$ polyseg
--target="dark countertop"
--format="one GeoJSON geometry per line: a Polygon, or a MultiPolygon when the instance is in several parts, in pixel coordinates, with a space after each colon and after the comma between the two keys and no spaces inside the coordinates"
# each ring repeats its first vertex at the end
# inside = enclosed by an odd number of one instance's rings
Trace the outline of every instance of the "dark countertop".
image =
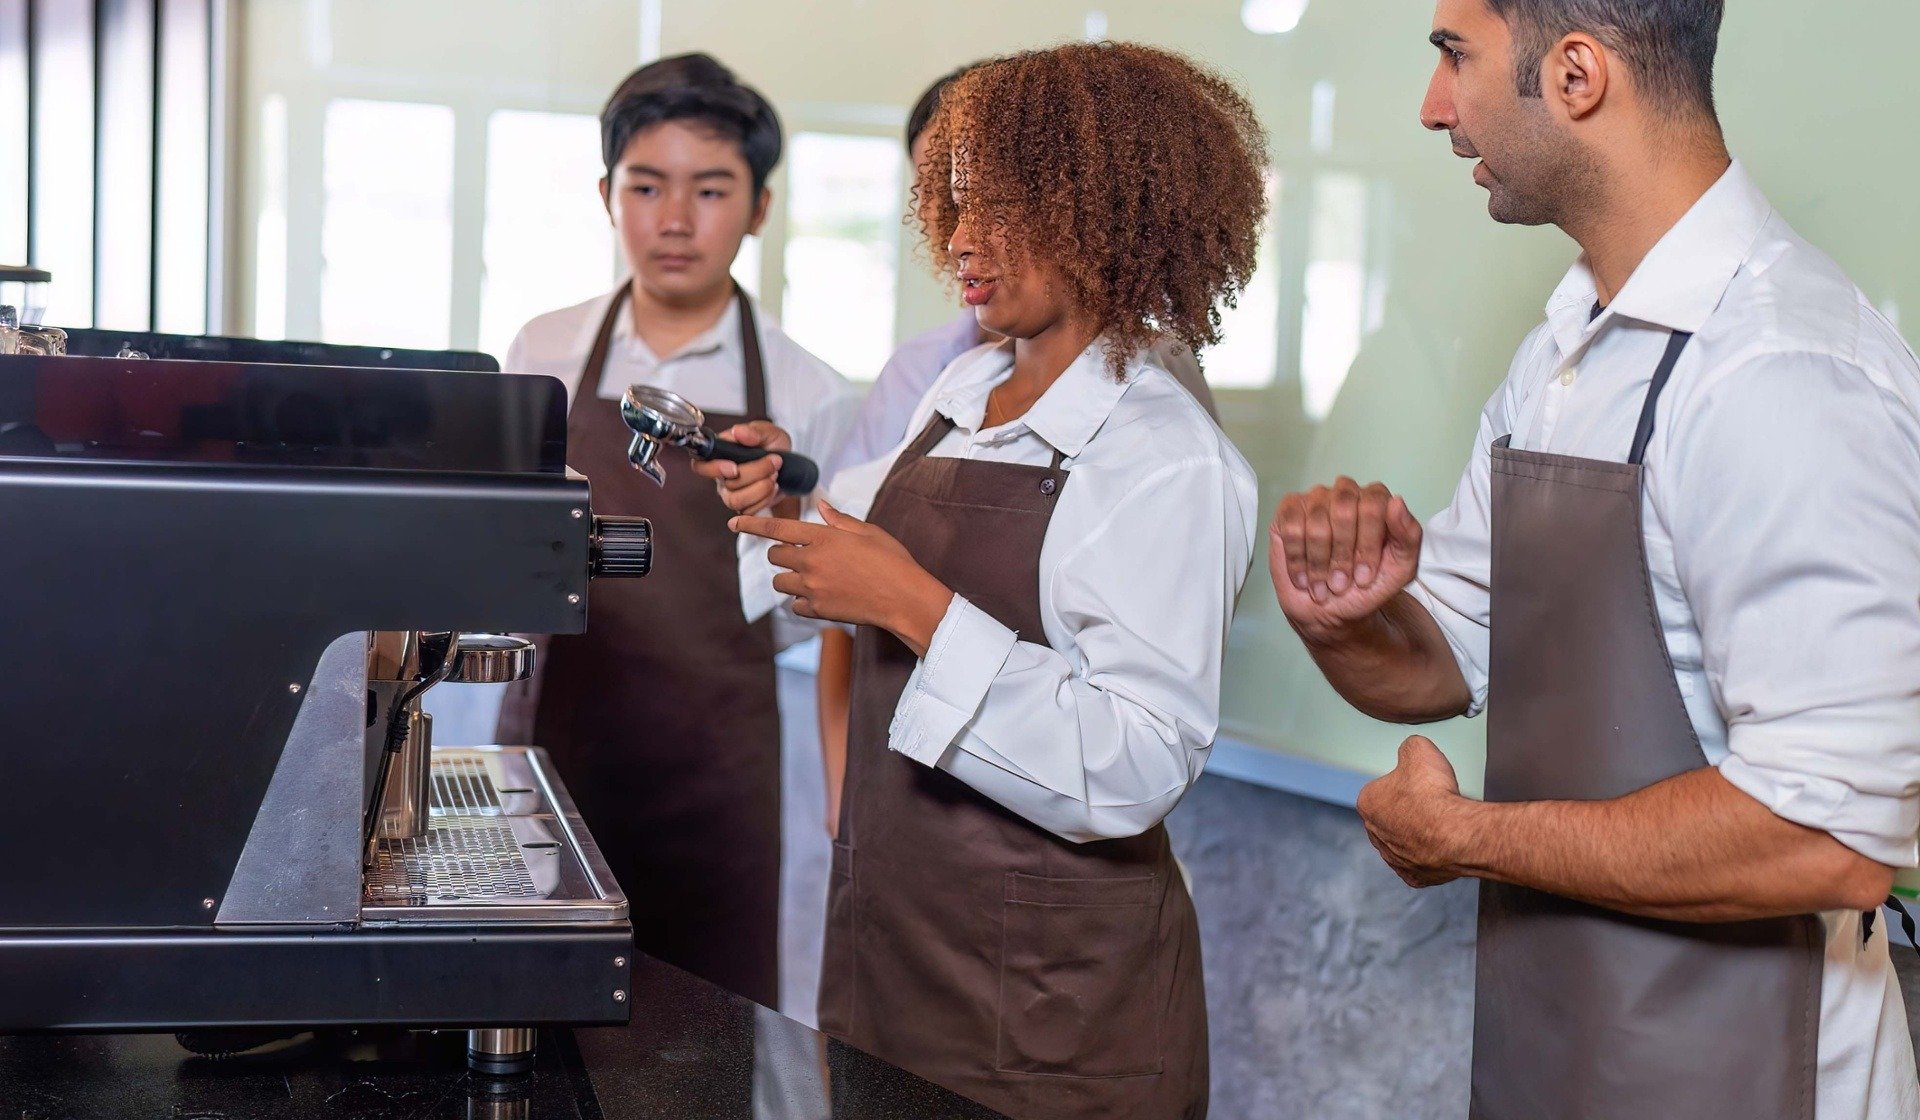
{"type": "Polygon", "coordinates": [[[520,1079],[493,1079],[467,1073],[464,1032],[416,1033],[372,1031],[307,1036],[255,1054],[219,1060],[192,1056],[167,1035],[0,1035],[0,1115],[7,1120],[286,1120],[315,1117],[367,1120],[603,1120],[760,1118],[764,1120],[996,1120],[997,1114],[677,970],[640,955],[634,968],[634,1020],[628,1027],[542,1030],[536,1070],[520,1079]],[[831,1071],[833,1103],[829,1107],[823,1065],[831,1071]]]}

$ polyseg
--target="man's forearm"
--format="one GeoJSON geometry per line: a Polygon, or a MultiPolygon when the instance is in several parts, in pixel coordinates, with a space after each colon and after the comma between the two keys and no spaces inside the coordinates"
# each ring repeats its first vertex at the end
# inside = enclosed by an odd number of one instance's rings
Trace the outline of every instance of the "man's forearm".
{"type": "Polygon", "coordinates": [[[1440,628],[1422,605],[1403,591],[1372,616],[1334,632],[1320,633],[1298,630],[1308,651],[1334,688],[1355,708],[1377,719],[1401,723],[1427,723],[1463,714],[1471,704],[1471,694],[1440,628]]]}
{"type": "Polygon", "coordinates": [[[1826,833],[1786,821],[1726,781],[1716,769],[1706,768],[1679,776],[1622,798],[1604,801],[1459,802],[1457,819],[1444,825],[1440,843],[1456,873],[1530,887],[1636,915],[1680,921],[1734,921],[1845,909],[1871,910],[1891,889],[1892,870],[1845,847],[1826,833]]]}

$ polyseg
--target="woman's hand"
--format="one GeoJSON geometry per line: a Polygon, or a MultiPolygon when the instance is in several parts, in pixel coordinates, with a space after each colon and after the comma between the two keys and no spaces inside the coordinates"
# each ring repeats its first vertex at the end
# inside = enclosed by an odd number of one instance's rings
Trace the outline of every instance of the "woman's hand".
{"type": "MultiPolygon", "coordinates": [[[[782,461],[780,455],[775,454],[749,463],[741,464],[723,460],[694,461],[692,465],[696,474],[716,481],[721,499],[734,513],[759,514],[782,499],[776,478],[782,461]]],[[[748,447],[763,447],[773,450],[788,450],[793,447],[789,433],[768,421],[752,421],[736,425],[716,437],[748,447]]]]}
{"type": "Polygon", "coordinates": [[[774,589],[792,597],[794,612],[805,617],[881,627],[895,634],[919,656],[924,656],[954,593],[919,565],[901,543],[881,528],[841,513],[823,500],[818,504],[826,524],[750,516],[734,517],[729,524],[736,531],[776,542],[767,555],[772,564],[787,570],[774,578],[774,589]]]}

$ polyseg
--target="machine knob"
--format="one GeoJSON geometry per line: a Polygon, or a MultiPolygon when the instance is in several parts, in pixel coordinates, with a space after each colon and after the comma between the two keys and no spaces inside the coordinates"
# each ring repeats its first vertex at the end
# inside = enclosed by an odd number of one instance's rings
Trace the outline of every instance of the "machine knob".
{"type": "Polygon", "coordinates": [[[650,570],[653,550],[651,522],[646,518],[617,516],[595,516],[592,522],[589,575],[594,578],[637,578],[647,575],[650,570]]]}

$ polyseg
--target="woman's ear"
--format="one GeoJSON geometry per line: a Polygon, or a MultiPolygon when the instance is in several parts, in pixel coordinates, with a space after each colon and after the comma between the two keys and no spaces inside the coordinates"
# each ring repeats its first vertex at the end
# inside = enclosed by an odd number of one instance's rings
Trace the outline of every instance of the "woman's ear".
{"type": "Polygon", "coordinates": [[[609,222],[613,225],[613,217],[611,213],[610,190],[610,177],[603,176],[598,182],[598,187],[603,206],[609,218],[609,222]]]}
{"type": "Polygon", "coordinates": [[[1581,121],[1597,110],[1606,99],[1611,81],[1612,54],[1596,39],[1585,32],[1575,32],[1564,37],[1548,54],[1543,62],[1541,78],[1541,93],[1559,114],[1572,121],[1581,121]]]}
{"type": "Polygon", "coordinates": [[[762,187],[753,211],[747,231],[748,235],[759,235],[769,215],[772,199],[772,193],[770,187],[762,187]]]}

